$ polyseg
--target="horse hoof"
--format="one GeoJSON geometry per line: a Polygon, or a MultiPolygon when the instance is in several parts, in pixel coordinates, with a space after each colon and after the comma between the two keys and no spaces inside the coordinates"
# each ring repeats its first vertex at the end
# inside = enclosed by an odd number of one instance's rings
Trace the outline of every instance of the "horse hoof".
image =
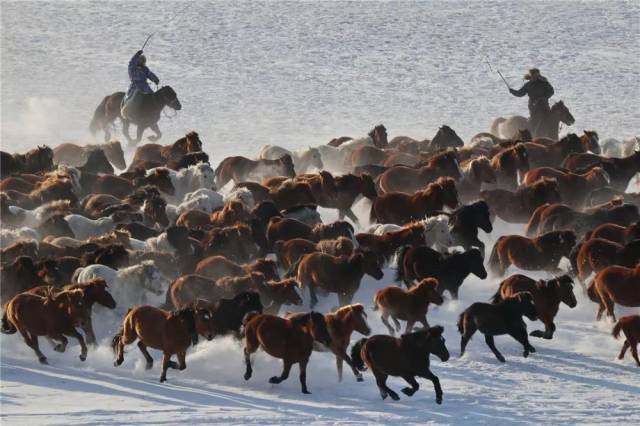
{"type": "Polygon", "coordinates": [[[395,392],[391,394],[390,393],[390,397],[395,401],[401,400],[400,399],[400,398],[395,392]]]}
{"type": "Polygon", "coordinates": [[[152,369],[153,365],[153,363],[146,363],[145,368],[147,370],[148,370],[152,369]]]}
{"type": "Polygon", "coordinates": [[[526,350],[524,353],[523,351],[523,356],[524,358],[528,358],[529,354],[528,350],[527,352],[526,350]]]}
{"type": "Polygon", "coordinates": [[[528,350],[529,350],[530,353],[536,353],[536,349],[534,347],[530,346],[528,350]]]}
{"type": "Polygon", "coordinates": [[[359,376],[357,377],[356,378],[357,382],[362,382],[364,381],[363,377],[359,376]]]}
{"type": "Polygon", "coordinates": [[[80,360],[84,362],[85,361],[86,361],[87,356],[86,354],[83,354],[79,355],[80,360]]]}
{"type": "Polygon", "coordinates": [[[46,357],[41,357],[40,359],[39,357],[39,362],[44,365],[48,365],[48,362],[46,357]]]}
{"type": "Polygon", "coordinates": [[[507,362],[506,361],[504,357],[498,357],[498,360],[503,363],[507,362]]]}
{"type": "Polygon", "coordinates": [[[302,390],[302,393],[305,394],[310,394],[312,393],[307,390],[302,390]]]}
{"type": "Polygon", "coordinates": [[[281,381],[279,377],[275,376],[274,376],[269,379],[269,383],[274,384],[279,384],[281,381]]]}
{"type": "Polygon", "coordinates": [[[406,387],[400,390],[404,393],[404,394],[408,396],[412,396],[414,394],[414,390],[413,389],[409,387],[406,387]]]}
{"type": "Polygon", "coordinates": [[[443,400],[442,397],[438,397],[437,399],[436,397],[436,403],[440,405],[441,405],[443,400]]]}
{"type": "Polygon", "coordinates": [[[160,383],[162,383],[166,381],[166,377],[162,376],[160,379],[160,383]]]}
{"type": "Polygon", "coordinates": [[[252,372],[248,371],[246,373],[245,371],[244,377],[243,375],[244,379],[245,380],[249,380],[252,376],[252,372]]]}

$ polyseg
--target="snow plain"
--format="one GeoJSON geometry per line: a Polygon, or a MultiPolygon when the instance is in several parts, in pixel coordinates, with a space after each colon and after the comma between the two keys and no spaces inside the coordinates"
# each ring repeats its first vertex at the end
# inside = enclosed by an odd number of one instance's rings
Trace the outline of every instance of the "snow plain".
{"type": "MultiPolygon", "coordinates": [[[[517,86],[526,68],[537,64],[556,86],[556,99],[564,99],[577,120],[571,131],[594,127],[602,137],[624,138],[638,133],[640,88],[637,79],[640,54],[640,3],[634,2],[578,2],[274,3],[195,2],[165,27],[162,23],[185,6],[180,2],[1,2],[2,150],[24,151],[39,143],[53,144],[72,140],[88,142],[87,124],[102,95],[127,88],[126,63],[151,30],[160,29],[146,50],[151,68],[178,92],[185,109],[173,119],[161,119],[165,144],[193,128],[199,132],[214,163],[231,154],[253,155],[266,142],[296,148],[323,143],[340,134],[362,135],[378,122],[385,123],[391,137],[401,134],[428,138],[445,122],[466,138],[487,129],[494,116],[526,112],[525,101],[509,96],[499,79],[484,63],[485,55],[517,86]]],[[[557,321],[558,329],[553,341],[532,341],[538,352],[525,360],[517,343],[505,337],[496,340],[508,363],[499,364],[478,335],[460,360],[456,317],[470,303],[487,300],[496,290],[499,279],[467,279],[457,300],[430,311],[430,324],[443,324],[452,358],[445,364],[433,358],[432,370],[442,379],[444,405],[436,405],[431,383],[421,381],[421,391],[398,402],[381,401],[370,373],[358,384],[349,373],[339,385],[332,355],[315,353],[310,362],[308,382],[312,395],[301,395],[295,366],[289,379],[280,385],[268,385],[267,378],[280,371],[280,363],[262,353],[256,357],[254,378],[244,382],[241,346],[227,339],[201,343],[190,352],[184,372],[169,371],[169,382],[159,384],[159,365],[147,372],[134,345],[129,348],[124,365],[114,369],[108,342],[119,326],[120,313],[98,312],[98,334],[102,345],[82,364],[77,345],[71,345],[65,354],[54,353],[43,341],[51,366],[42,367],[17,335],[0,337],[0,421],[4,424],[345,424],[517,424],[640,424],[638,370],[628,358],[621,362],[615,359],[622,343],[610,337],[611,323],[594,321],[595,309],[577,286],[578,306],[572,310],[562,305],[557,321]]],[[[374,290],[394,282],[391,268],[380,282],[365,278],[355,300],[371,307],[374,290]]],[[[490,245],[499,235],[522,232],[521,227],[497,222],[495,232],[483,238],[490,245]]],[[[378,318],[370,312],[369,321],[375,334],[385,331],[378,318]]],[[[329,297],[318,308],[326,311],[337,303],[329,297]]],[[[396,390],[405,384],[392,378],[388,384],[396,390]]],[[[638,310],[615,308],[619,316],[638,310]]],[[[367,217],[366,206],[359,205],[359,217],[367,217]]],[[[323,211],[324,220],[334,220],[333,212],[323,211]]]]}

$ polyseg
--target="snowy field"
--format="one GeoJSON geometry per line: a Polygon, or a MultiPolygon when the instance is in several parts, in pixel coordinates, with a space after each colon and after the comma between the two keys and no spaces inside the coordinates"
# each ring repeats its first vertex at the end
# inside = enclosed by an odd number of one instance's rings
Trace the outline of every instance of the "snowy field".
{"type": "MultiPolygon", "coordinates": [[[[602,138],[623,138],[639,133],[640,6],[638,2],[589,2],[365,3],[194,3],[151,40],[146,52],[150,68],[177,91],[184,108],[174,119],[161,119],[166,144],[190,130],[198,130],[213,163],[231,154],[254,156],[261,145],[269,143],[295,148],[323,143],[338,135],[360,136],[382,121],[392,137],[403,133],[420,138],[433,136],[438,126],[447,122],[465,139],[487,129],[495,116],[526,112],[526,101],[512,97],[483,61],[489,57],[515,87],[528,67],[538,65],[557,89],[553,100],[563,99],[577,120],[571,131],[595,128],[602,138]]],[[[524,360],[520,345],[506,336],[495,340],[508,362],[500,365],[477,333],[463,358],[459,358],[459,335],[455,326],[458,314],[472,302],[485,301],[496,291],[499,279],[469,278],[461,289],[461,298],[430,310],[429,323],[443,325],[451,358],[446,364],[433,357],[432,370],[441,379],[445,402],[436,406],[432,383],[421,380],[421,390],[411,398],[382,402],[371,374],[365,373],[365,383],[357,383],[347,369],[343,383],[338,383],[333,355],[314,353],[308,368],[309,395],[301,395],[296,366],[287,382],[271,386],[267,379],[281,370],[280,362],[260,352],[256,357],[253,378],[245,383],[242,347],[229,339],[202,342],[188,353],[186,371],[169,370],[167,383],[159,384],[160,354],[152,350],[156,367],[148,372],[135,345],[130,345],[123,365],[116,369],[108,343],[118,328],[124,307],[115,312],[95,311],[100,346],[81,363],[78,346],[71,343],[65,354],[54,353],[45,341],[40,342],[51,365],[42,367],[18,335],[0,337],[0,422],[4,424],[188,424],[192,423],[315,424],[585,424],[640,424],[640,371],[628,357],[622,362],[615,359],[622,343],[610,337],[611,322],[594,322],[596,308],[576,285],[577,308],[561,307],[553,341],[531,339],[538,352],[524,360]]],[[[1,2],[1,146],[5,151],[24,151],[40,143],[55,144],[65,141],[92,142],[86,128],[102,96],[127,87],[126,64],[147,36],[183,6],[178,2],[54,2],[1,2]]],[[[355,299],[367,306],[374,334],[386,331],[370,309],[374,291],[393,282],[394,270],[388,269],[380,282],[366,277],[355,299]]],[[[493,234],[481,236],[489,247],[499,235],[522,232],[522,227],[497,222],[493,234]]],[[[338,302],[333,297],[321,300],[318,310],[327,311],[338,302]]],[[[405,383],[395,378],[388,383],[397,392],[405,383]]],[[[356,206],[360,218],[368,217],[367,205],[356,206]]],[[[639,310],[615,307],[619,317],[639,310]]],[[[335,219],[333,212],[321,211],[326,222],[335,219]]],[[[543,326],[537,322],[528,324],[530,330],[543,326]]]]}

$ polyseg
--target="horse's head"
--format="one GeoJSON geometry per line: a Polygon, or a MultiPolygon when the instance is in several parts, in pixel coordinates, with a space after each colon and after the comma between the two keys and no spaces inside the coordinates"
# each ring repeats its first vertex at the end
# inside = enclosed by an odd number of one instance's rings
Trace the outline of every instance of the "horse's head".
{"type": "Polygon", "coordinates": [[[491,164],[488,158],[484,156],[481,156],[471,161],[470,168],[475,181],[481,183],[487,183],[491,184],[496,183],[497,178],[494,170],[491,166],[491,164]]]}
{"type": "Polygon", "coordinates": [[[176,253],[185,254],[193,254],[193,248],[189,239],[189,233],[188,229],[184,226],[171,226],[166,229],[166,235],[168,241],[175,250],[176,253]]]}
{"type": "Polygon", "coordinates": [[[169,86],[164,86],[155,93],[161,98],[163,104],[177,111],[181,110],[181,104],[179,100],[175,91],[169,86]]]}
{"type": "Polygon", "coordinates": [[[438,215],[440,216],[430,217],[425,221],[424,230],[424,239],[427,244],[431,244],[436,243],[445,247],[451,247],[454,243],[453,238],[450,231],[448,223],[448,218],[444,215],[438,215]]]}
{"type": "Polygon", "coordinates": [[[199,307],[193,306],[194,313],[195,327],[197,334],[206,338],[209,342],[215,337],[214,325],[212,319],[212,315],[211,311],[207,308],[203,307],[199,307]]]}
{"type": "Polygon", "coordinates": [[[430,146],[431,149],[434,150],[445,148],[459,148],[464,146],[464,142],[457,134],[454,130],[447,125],[442,125],[434,137],[431,141],[430,146]]]}
{"type": "Polygon", "coordinates": [[[199,137],[198,133],[194,131],[190,131],[192,132],[187,133],[185,137],[186,141],[186,152],[202,152],[202,148],[203,146],[202,142],[199,137]]]}
{"type": "Polygon", "coordinates": [[[515,161],[517,169],[522,173],[526,173],[530,168],[528,153],[524,144],[518,142],[512,149],[513,156],[514,156],[513,160],[515,161]]]}
{"type": "Polygon", "coordinates": [[[374,127],[374,129],[369,132],[369,136],[372,138],[374,146],[378,148],[385,149],[388,145],[387,132],[385,127],[382,123],[374,127]]]}
{"type": "Polygon", "coordinates": [[[493,229],[490,217],[490,212],[489,207],[486,201],[481,200],[472,204],[475,212],[474,217],[475,217],[475,221],[478,227],[487,233],[491,233],[493,229]]]}
{"type": "Polygon", "coordinates": [[[415,353],[430,353],[436,355],[441,361],[446,362],[450,356],[448,349],[446,347],[443,335],[444,330],[442,326],[436,326],[426,329],[427,328],[411,333],[404,334],[401,338],[403,346],[415,353]]]}
{"type": "Polygon", "coordinates": [[[291,278],[280,281],[271,281],[266,284],[271,289],[271,296],[275,303],[278,303],[292,305],[297,305],[299,306],[303,304],[303,300],[299,292],[298,293],[299,284],[296,279],[291,278]]]}
{"type": "Polygon", "coordinates": [[[56,301],[62,301],[62,304],[67,314],[72,320],[74,325],[81,327],[83,327],[89,322],[90,311],[86,305],[84,296],[84,292],[80,289],[75,289],[71,290],[67,290],[59,293],[55,297],[56,301]]]}
{"type": "Polygon", "coordinates": [[[171,177],[171,171],[165,167],[158,167],[148,171],[148,172],[144,179],[147,184],[155,186],[161,191],[169,195],[175,195],[175,187],[173,184],[171,177]]]}
{"type": "Polygon", "coordinates": [[[277,160],[281,166],[281,175],[289,177],[295,177],[296,173],[294,168],[294,164],[291,155],[285,154],[277,160]]]}
{"type": "Polygon", "coordinates": [[[116,302],[108,290],[108,286],[105,280],[101,278],[96,278],[96,279],[89,281],[83,285],[83,288],[86,300],[92,303],[95,302],[110,309],[114,309],[116,306],[116,302]]]}
{"type": "Polygon", "coordinates": [[[432,158],[428,163],[427,168],[431,166],[439,168],[439,174],[443,176],[448,176],[452,178],[457,180],[462,177],[462,172],[459,163],[457,150],[449,150],[449,151],[439,154],[432,158]]]}
{"type": "Polygon", "coordinates": [[[547,282],[547,285],[555,291],[561,301],[571,308],[577,307],[577,300],[573,290],[574,283],[572,279],[569,275],[565,274],[547,282]]]}
{"type": "Polygon", "coordinates": [[[481,251],[477,248],[472,248],[465,253],[468,257],[467,261],[470,268],[471,273],[472,273],[481,279],[485,279],[488,275],[483,263],[483,256],[481,251]]]}
{"type": "Polygon", "coordinates": [[[601,148],[599,144],[599,136],[597,132],[593,130],[587,130],[583,130],[583,134],[580,138],[586,151],[590,151],[595,154],[600,155],[601,153],[601,148]]]}
{"type": "Polygon", "coordinates": [[[444,205],[454,209],[459,206],[459,202],[458,193],[456,187],[455,182],[452,178],[448,177],[441,177],[436,180],[435,184],[441,187],[443,195],[443,199],[444,205]]]}
{"type": "Polygon", "coordinates": [[[384,273],[380,266],[378,256],[373,251],[366,249],[358,249],[354,254],[354,256],[362,256],[363,272],[371,276],[377,280],[383,279],[384,273]]]}
{"type": "Polygon", "coordinates": [[[443,297],[439,291],[439,283],[437,279],[433,278],[424,278],[414,287],[409,292],[420,295],[424,301],[438,305],[442,305],[444,301],[443,297]]]}
{"type": "Polygon", "coordinates": [[[164,199],[158,196],[159,197],[152,197],[148,199],[144,202],[143,209],[144,219],[153,226],[156,224],[160,225],[163,229],[169,226],[170,222],[167,215],[166,210],[167,203],[164,199]]]}
{"type": "Polygon", "coordinates": [[[109,174],[114,174],[114,169],[102,148],[93,148],[88,154],[87,159],[84,165],[78,168],[81,173],[91,173],[96,174],[100,173],[109,174]]]}
{"type": "Polygon", "coordinates": [[[563,101],[556,102],[551,108],[551,113],[557,117],[561,122],[569,126],[573,125],[575,123],[575,119],[572,115],[569,110],[566,106],[563,101]]]}

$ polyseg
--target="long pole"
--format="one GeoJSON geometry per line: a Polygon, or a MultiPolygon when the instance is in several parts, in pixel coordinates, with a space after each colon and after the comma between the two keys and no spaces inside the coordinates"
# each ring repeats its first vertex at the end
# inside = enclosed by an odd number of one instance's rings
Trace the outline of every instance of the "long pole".
{"type": "Polygon", "coordinates": [[[505,84],[508,89],[511,89],[510,86],[500,71],[501,70],[496,69],[497,73],[498,73],[502,80],[505,84]]]}
{"type": "MultiPolygon", "coordinates": [[[[187,2],[186,6],[175,13],[174,14],[167,22],[163,24],[163,28],[166,28],[176,17],[187,9],[191,4],[191,2],[187,2]]],[[[159,29],[155,31],[154,31],[148,35],[145,41],[140,50],[144,50],[144,48],[147,44],[153,35],[155,35],[159,30],[159,29]]]]}

